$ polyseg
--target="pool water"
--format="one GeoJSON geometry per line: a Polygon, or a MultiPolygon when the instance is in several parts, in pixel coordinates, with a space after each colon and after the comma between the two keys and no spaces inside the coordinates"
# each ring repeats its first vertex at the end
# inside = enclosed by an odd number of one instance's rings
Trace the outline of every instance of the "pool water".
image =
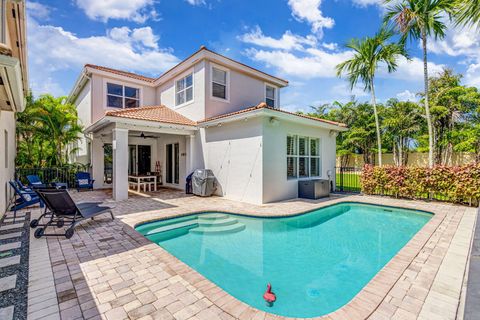
{"type": "Polygon", "coordinates": [[[258,309],[278,315],[294,317],[314,317],[333,312],[349,302],[375,275],[432,217],[431,213],[395,208],[354,203],[341,203],[296,216],[277,218],[263,218],[217,213],[206,213],[148,223],[139,226],[135,229],[162,247],[236,298],[258,309]],[[270,308],[262,298],[268,283],[272,284],[272,290],[278,299],[270,308]]]}

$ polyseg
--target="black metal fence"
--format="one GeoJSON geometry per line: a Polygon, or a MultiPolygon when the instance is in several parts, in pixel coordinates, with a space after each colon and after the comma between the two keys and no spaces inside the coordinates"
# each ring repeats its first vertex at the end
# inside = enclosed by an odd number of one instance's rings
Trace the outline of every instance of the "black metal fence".
{"type": "Polygon", "coordinates": [[[37,175],[43,183],[48,184],[48,183],[57,182],[67,183],[69,188],[75,187],[75,174],[80,171],[88,171],[86,166],[80,165],[72,165],[72,166],[49,168],[16,168],[15,173],[15,177],[21,181],[25,184],[29,184],[26,177],[29,175],[37,175]]]}
{"type": "Polygon", "coordinates": [[[361,185],[360,180],[362,169],[354,167],[336,167],[335,169],[336,173],[336,177],[335,182],[336,180],[335,192],[361,192],[361,185]]]}

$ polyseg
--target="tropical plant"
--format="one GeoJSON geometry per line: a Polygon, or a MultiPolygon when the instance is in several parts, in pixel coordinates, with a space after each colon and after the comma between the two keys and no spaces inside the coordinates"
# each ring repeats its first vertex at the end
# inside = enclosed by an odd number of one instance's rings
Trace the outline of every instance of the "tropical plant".
{"type": "Polygon", "coordinates": [[[457,25],[474,27],[479,28],[480,26],[480,0],[457,0],[455,5],[455,9],[454,13],[455,21],[457,25]]]}
{"type": "Polygon", "coordinates": [[[403,166],[407,165],[408,159],[408,152],[414,147],[415,139],[420,131],[422,119],[421,114],[421,109],[417,103],[408,101],[399,101],[396,99],[391,99],[387,101],[383,116],[383,127],[385,130],[386,134],[392,141],[393,160],[397,166],[403,166]]]}
{"type": "MultiPolygon", "coordinates": [[[[436,39],[444,37],[447,27],[444,21],[445,16],[453,13],[455,1],[450,0],[405,0],[388,7],[384,19],[386,24],[392,25],[401,33],[401,42],[405,44],[408,39],[412,40],[415,42],[420,39],[422,43],[424,72],[424,104],[426,116],[429,140],[429,166],[432,167],[434,163],[434,141],[432,121],[429,104],[428,87],[428,67],[427,44],[427,39],[432,36],[436,39]]],[[[387,4],[396,0],[385,0],[387,4]]]]}
{"type": "Polygon", "coordinates": [[[66,97],[60,97],[56,98],[50,95],[44,95],[35,100],[31,95],[27,99],[27,105],[25,111],[17,114],[17,166],[22,167],[33,167],[62,166],[68,163],[70,155],[77,150],[75,145],[83,128],[79,123],[75,106],[64,102],[66,97]]]}
{"type": "Polygon", "coordinates": [[[461,75],[455,73],[450,69],[445,69],[438,76],[429,78],[429,94],[431,101],[431,107],[435,147],[434,154],[435,164],[440,165],[450,165],[453,151],[464,151],[475,152],[478,159],[478,144],[480,144],[480,136],[476,135],[479,126],[480,104],[480,94],[477,88],[472,87],[461,86],[461,75]]]}
{"type": "Polygon", "coordinates": [[[386,65],[388,72],[392,72],[396,70],[398,57],[403,56],[407,56],[403,46],[396,43],[389,43],[388,41],[393,35],[392,30],[382,29],[372,37],[368,37],[361,39],[351,39],[346,47],[353,50],[353,57],[341,63],[336,67],[338,76],[346,75],[352,90],[359,81],[362,81],[365,90],[371,93],[372,103],[375,120],[378,158],[378,164],[382,166],[382,148],[380,126],[375,93],[375,78],[377,70],[381,64],[386,65]]]}

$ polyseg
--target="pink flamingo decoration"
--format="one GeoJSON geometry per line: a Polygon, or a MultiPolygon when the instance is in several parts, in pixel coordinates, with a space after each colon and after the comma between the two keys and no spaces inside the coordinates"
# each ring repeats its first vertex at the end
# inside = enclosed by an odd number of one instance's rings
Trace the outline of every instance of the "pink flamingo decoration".
{"type": "Polygon", "coordinates": [[[276,294],[271,291],[272,289],[272,287],[270,283],[268,283],[267,288],[267,289],[264,294],[263,297],[266,302],[267,306],[269,306],[271,307],[276,300],[276,294]]]}

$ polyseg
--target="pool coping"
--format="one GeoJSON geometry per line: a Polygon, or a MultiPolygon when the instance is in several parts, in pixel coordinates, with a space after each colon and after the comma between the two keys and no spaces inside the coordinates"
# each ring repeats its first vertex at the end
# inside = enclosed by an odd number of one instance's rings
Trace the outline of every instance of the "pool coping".
{"type": "MultiPolygon", "coordinates": [[[[446,212],[432,208],[428,208],[428,202],[402,200],[402,206],[389,205],[387,202],[393,198],[370,197],[365,199],[355,197],[355,201],[346,201],[342,198],[328,200],[320,203],[316,203],[314,208],[303,211],[271,215],[267,217],[286,217],[304,214],[322,208],[341,203],[354,203],[387,206],[402,209],[409,209],[433,214],[433,216],[402,248],[362,289],[358,294],[342,307],[331,313],[316,317],[301,319],[365,319],[375,312],[392,288],[400,279],[402,275],[432,236],[447,215],[446,212]]],[[[195,270],[155,243],[151,242],[151,245],[155,246],[154,250],[160,250],[162,261],[177,274],[183,277],[193,285],[221,309],[236,318],[252,319],[255,314],[262,313],[278,319],[299,319],[272,314],[255,308],[235,298],[195,270]]],[[[144,237],[133,228],[137,226],[149,222],[202,213],[208,210],[193,211],[183,210],[179,212],[145,212],[141,215],[130,216],[125,218],[120,218],[141,237],[144,237]],[[145,213],[159,216],[145,219],[145,213]]],[[[257,213],[242,213],[241,215],[263,218],[267,216],[257,213]]],[[[238,215],[239,213],[222,210],[222,212],[238,215]]]]}
{"type": "Polygon", "coordinates": [[[464,315],[464,320],[473,320],[477,318],[480,313],[480,304],[477,302],[480,301],[480,224],[478,219],[480,218],[480,207],[479,207],[476,214],[477,216],[477,220],[473,235],[471,253],[470,251],[469,259],[470,261],[468,269],[468,277],[466,293],[466,297],[464,315]]]}

